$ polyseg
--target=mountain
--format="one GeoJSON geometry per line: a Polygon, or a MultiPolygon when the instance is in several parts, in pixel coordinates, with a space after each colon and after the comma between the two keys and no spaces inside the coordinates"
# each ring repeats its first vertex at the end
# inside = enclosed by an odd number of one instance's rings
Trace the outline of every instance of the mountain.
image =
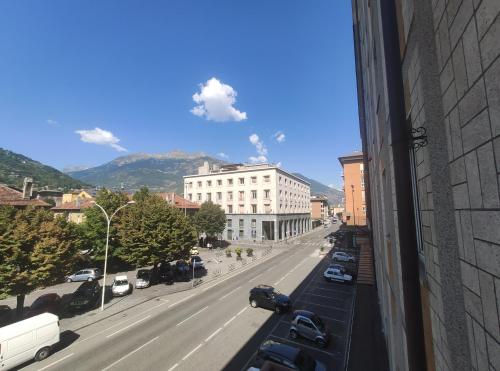
{"type": "Polygon", "coordinates": [[[334,205],[343,204],[343,199],[344,195],[343,191],[332,188],[325,185],[313,179],[307,177],[299,173],[292,173],[295,175],[304,180],[310,183],[311,193],[313,195],[324,195],[328,197],[329,204],[334,205]]]}
{"type": "Polygon", "coordinates": [[[203,153],[187,153],[180,151],[173,151],[168,153],[152,154],[140,153],[123,156],[103,165],[80,171],[74,171],[68,172],[68,174],[82,181],[94,184],[97,186],[109,188],[123,188],[129,190],[137,190],[144,186],[154,191],[174,191],[180,194],[183,194],[183,175],[196,174],[200,165],[201,167],[206,160],[211,164],[223,164],[223,161],[213,158],[203,153]]]}
{"type": "Polygon", "coordinates": [[[90,185],[75,179],[49,166],[42,164],[23,155],[15,153],[11,151],[0,148],[0,183],[2,183],[20,188],[23,186],[24,177],[31,177],[36,185],[40,188],[47,186],[52,189],[62,188],[66,189],[77,188],[84,188],[90,185]]]}

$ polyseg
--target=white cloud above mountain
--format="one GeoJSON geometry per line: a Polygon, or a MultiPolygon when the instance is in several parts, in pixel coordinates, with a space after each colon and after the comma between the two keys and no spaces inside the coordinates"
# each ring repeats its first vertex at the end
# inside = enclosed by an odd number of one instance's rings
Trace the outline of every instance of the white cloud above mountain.
{"type": "Polygon", "coordinates": [[[239,122],[247,119],[247,115],[246,112],[242,112],[235,108],[237,92],[230,86],[213,77],[206,82],[199,85],[200,91],[196,93],[192,96],[193,100],[197,105],[189,111],[196,116],[203,117],[210,121],[221,122],[227,122],[232,121],[239,122]]]}
{"type": "Polygon", "coordinates": [[[76,133],[80,135],[80,139],[82,142],[95,144],[100,145],[108,146],[120,152],[124,152],[128,150],[119,145],[120,139],[115,136],[109,131],[97,127],[92,130],[77,130],[76,133]]]}

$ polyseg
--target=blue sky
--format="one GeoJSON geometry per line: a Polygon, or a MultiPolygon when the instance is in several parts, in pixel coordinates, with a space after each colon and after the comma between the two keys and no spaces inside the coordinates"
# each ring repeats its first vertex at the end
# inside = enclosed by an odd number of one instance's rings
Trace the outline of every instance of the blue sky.
{"type": "Polygon", "coordinates": [[[0,123],[2,130],[0,146],[60,169],[72,165],[99,165],[125,154],[139,152],[157,153],[178,149],[189,152],[200,151],[213,155],[226,154],[229,161],[242,162],[265,160],[282,164],[283,169],[298,172],[327,184],[340,185],[338,156],[360,148],[355,83],[351,7],[349,0],[257,0],[253,1],[213,0],[121,1],[2,1],[0,5],[0,123]],[[192,99],[197,92],[197,103],[192,99]]]}

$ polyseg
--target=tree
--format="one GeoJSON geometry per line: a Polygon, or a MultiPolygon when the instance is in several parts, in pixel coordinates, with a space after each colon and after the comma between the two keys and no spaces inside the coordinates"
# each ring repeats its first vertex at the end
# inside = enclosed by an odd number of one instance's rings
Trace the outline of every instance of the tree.
{"type": "MultiPolygon", "coordinates": [[[[101,210],[97,207],[90,207],[85,212],[85,221],[81,227],[85,240],[85,248],[91,251],[91,256],[94,261],[104,261],[106,240],[107,222],[105,217],[101,210]]],[[[120,192],[116,192],[106,189],[102,189],[98,191],[95,201],[105,209],[109,216],[113,214],[115,210],[129,201],[127,194],[120,192]]],[[[121,210],[113,219],[110,230],[109,249],[109,258],[117,257],[117,249],[119,246],[119,242],[117,238],[117,227],[121,214],[121,210]]]]}
{"type": "Polygon", "coordinates": [[[119,252],[121,259],[137,267],[155,265],[164,260],[169,261],[189,257],[189,251],[196,243],[196,232],[182,212],[166,203],[162,198],[145,191],[141,191],[139,197],[134,197],[136,204],[124,209],[120,219],[119,230],[120,247],[119,252]]]}
{"type": "Polygon", "coordinates": [[[199,234],[204,233],[209,237],[215,237],[223,232],[225,228],[226,222],[226,216],[224,210],[220,206],[215,204],[209,201],[203,203],[200,207],[199,211],[194,215],[194,221],[195,227],[199,234]]]}
{"type": "Polygon", "coordinates": [[[19,210],[0,236],[0,283],[0,295],[17,295],[17,315],[21,316],[24,305],[25,295],[38,288],[47,286],[61,281],[72,268],[74,260],[79,248],[80,239],[76,227],[62,218],[55,218],[51,212],[43,209],[29,208],[25,210],[19,210]]]}

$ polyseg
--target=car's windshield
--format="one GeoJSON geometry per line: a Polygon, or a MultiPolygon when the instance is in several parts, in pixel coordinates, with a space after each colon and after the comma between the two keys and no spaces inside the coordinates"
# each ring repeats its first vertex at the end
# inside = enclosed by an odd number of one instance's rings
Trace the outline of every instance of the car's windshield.
{"type": "Polygon", "coordinates": [[[305,353],[301,351],[297,354],[296,360],[295,358],[295,363],[299,369],[299,370],[304,371],[311,371],[315,370],[315,361],[310,356],[305,353]]]}
{"type": "Polygon", "coordinates": [[[148,279],[149,277],[149,272],[145,271],[139,271],[137,274],[137,278],[144,279],[148,279]]]}
{"type": "Polygon", "coordinates": [[[315,315],[311,317],[312,322],[317,326],[320,331],[324,331],[325,327],[324,324],[320,318],[316,315],[315,315]]]}
{"type": "Polygon", "coordinates": [[[272,295],[281,295],[281,293],[278,289],[274,288],[272,293],[274,294],[272,295]]]}
{"type": "Polygon", "coordinates": [[[128,283],[128,281],[126,280],[115,280],[114,284],[117,286],[122,285],[127,285],[128,283]]]}

